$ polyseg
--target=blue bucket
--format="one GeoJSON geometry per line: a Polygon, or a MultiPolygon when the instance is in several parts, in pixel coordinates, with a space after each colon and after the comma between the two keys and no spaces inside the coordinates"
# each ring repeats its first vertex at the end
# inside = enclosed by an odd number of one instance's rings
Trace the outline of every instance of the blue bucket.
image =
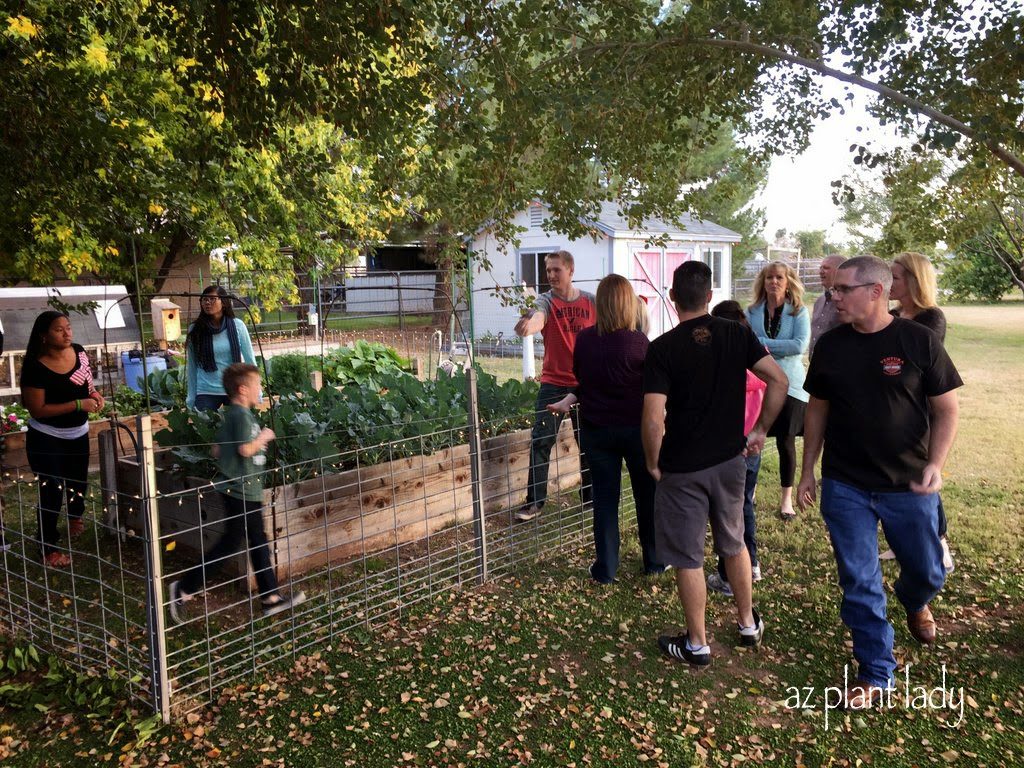
{"type": "MultiPolygon", "coordinates": [[[[125,381],[128,387],[137,392],[142,393],[143,389],[141,381],[143,374],[143,361],[141,356],[131,357],[132,353],[126,351],[121,353],[121,358],[125,381]]],[[[152,355],[146,357],[145,364],[147,374],[157,370],[166,370],[167,364],[165,357],[152,355]]]]}

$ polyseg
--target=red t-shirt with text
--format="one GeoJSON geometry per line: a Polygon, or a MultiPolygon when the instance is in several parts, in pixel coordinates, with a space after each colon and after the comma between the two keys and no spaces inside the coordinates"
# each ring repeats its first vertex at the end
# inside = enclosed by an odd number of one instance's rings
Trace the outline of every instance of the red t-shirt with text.
{"type": "Polygon", "coordinates": [[[596,308],[593,294],[581,290],[574,301],[566,301],[555,296],[552,292],[548,291],[536,298],[537,309],[544,312],[546,316],[545,324],[541,332],[545,350],[541,378],[540,382],[574,388],[578,383],[573,373],[573,356],[576,337],[579,332],[596,324],[596,308]]]}

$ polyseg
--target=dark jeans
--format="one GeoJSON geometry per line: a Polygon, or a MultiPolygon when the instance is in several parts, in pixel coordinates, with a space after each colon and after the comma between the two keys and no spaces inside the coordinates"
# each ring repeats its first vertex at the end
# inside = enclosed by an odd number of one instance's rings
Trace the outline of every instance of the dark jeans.
{"type": "Polygon", "coordinates": [[[36,474],[39,486],[39,504],[37,509],[38,535],[43,556],[57,550],[60,539],[58,523],[62,505],[66,500],[68,519],[81,519],[84,513],[89,457],[89,434],[70,440],[51,436],[30,427],[26,436],[26,451],[31,469],[36,474]]]}
{"type": "Polygon", "coordinates": [[[229,398],[225,395],[201,394],[197,394],[195,400],[195,409],[202,411],[214,411],[219,409],[223,406],[229,404],[229,398]]]}
{"type": "MultiPolygon", "coordinates": [[[[550,454],[557,437],[558,431],[564,417],[547,411],[546,406],[562,399],[571,391],[570,387],[541,383],[537,398],[535,420],[531,435],[530,465],[528,479],[526,505],[535,505],[539,508],[543,507],[546,501],[550,454]]],[[[581,474],[581,498],[584,503],[589,503],[591,498],[591,481],[590,470],[586,456],[581,452],[580,460],[581,474]]],[[[579,445],[579,424],[577,410],[573,409],[570,414],[574,434],[579,445]]]]}
{"type": "Polygon", "coordinates": [[[665,568],[655,557],[654,508],[655,482],[647,471],[639,426],[627,427],[599,427],[585,422],[581,424],[581,446],[591,468],[593,476],[593,528],[596,558],[592,571],[593,577],[598,581],[611,582],[615,577],[619,563],[619,505],[620,501],[622,462],[626,462],[631,481],[645,573],[659,573],[665,568]]]}
{"type": "Polygon", "coordinates": [[[271,563],[270,550],[264,526],[261,501],[249,500],[221,493],[225,508],[225,533],[204,557],[204,562],[183,574],[179,587],[182,591],[190,595],[201,591],[222,568],[226,560],[239,553],[243,540],[248,540],[249,557],[255,576],[260,595],[265,597],[277,592],[278,586],[276,575],[271,563]]]}
{"type": "MultiPolygon", "coordinates": [[[[749,554],[752,567],[758,564],[757,553],[755,507],[754,497],[761,463],[761,452],[745,457],[745,466],[746,464],[743,508],[744,524],[744,542],[749,554]]],[[[728,582],[728,577],[725,569],[724,558],[718,557],[718,572],[723,581],[728,582]]]]}

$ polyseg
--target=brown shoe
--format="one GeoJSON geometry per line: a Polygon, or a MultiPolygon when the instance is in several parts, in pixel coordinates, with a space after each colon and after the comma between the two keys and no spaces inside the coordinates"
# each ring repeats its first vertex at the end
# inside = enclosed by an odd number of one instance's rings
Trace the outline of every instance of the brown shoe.
{"type": "Polygon", "coordinates": [[[936,624],[929,606],[926,606],[919,611],[912,613],[908,612],[907,617],[907,623],[911,634],[919,642],[926,645],[934,642],[936,637],[936,624]]]}
{"type": "Polygon", "coordinates": [[[853,684],[845,690],[841,708],[849,710],[864,710],[873,708],[877,704],[881,704],[884,696],[884,688],[857,679],[853,684]]]}

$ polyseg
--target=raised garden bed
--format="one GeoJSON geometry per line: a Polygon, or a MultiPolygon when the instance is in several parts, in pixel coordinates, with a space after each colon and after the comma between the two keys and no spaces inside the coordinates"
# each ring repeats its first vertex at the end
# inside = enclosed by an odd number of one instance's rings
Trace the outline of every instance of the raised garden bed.
{"type": "MultiPolygon", "coordinates": [[[[264,516],[266,528],[277,545],[279,578],[284,579],[330,564],[337,564],[423,539],[438,530],[472,522],[473,516],[469,445],[459,445],[429,453],[322,475],[264,490],[264,516]]],[[[222,532],[220,498],[205,481],[190,477],[185,480],[171,468],[172,458],[168,451],[158,452],[157,484],[159,493],[167,497],[158,501],[161,534],[195,555],[222,532]],[[200,506],[207,516],[200,531],[200,506]],[[182,493],[183,486],[197,489],[182,493]]],[[[482,469],[485,512],[516,508],[524,501],[529,467],[530,429],[522,429],[483,440],[482,469]]],[[[580,484],[578,448],[566,419],[552,453],[547,493],[552,496],[580,484]]],[[[136,498],[139,490],[139,468],[133,456],[118,460],[117,475],[122,525],[141,530],[136,498]]],[[[247,561],[239,556],[230,569],[240,574],[247,561]]]]}

